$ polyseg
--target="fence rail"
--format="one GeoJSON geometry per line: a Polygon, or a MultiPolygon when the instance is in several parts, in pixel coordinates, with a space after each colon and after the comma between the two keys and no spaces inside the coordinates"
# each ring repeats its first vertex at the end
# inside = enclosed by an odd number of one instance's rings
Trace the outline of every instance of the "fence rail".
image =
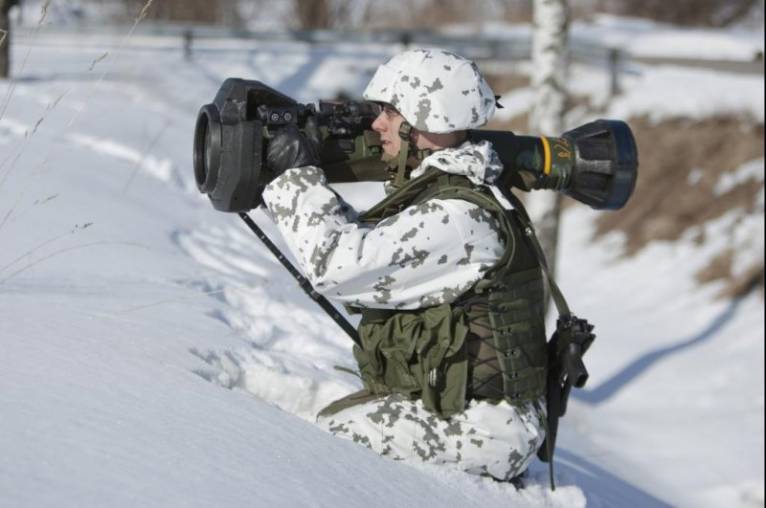
{"type": "MultiPolygon", "coordinates": [[[[195,52],[225,51],[230,52],[253,52],[259,43],[298,43],[317,45],[346,43],[359,44],[442,47],[477,61],[505,62],[509,63],[529,61],[531,53],[531,30],[511,31],[501,37],[470,34],[461,35],[422,30],[341,31],[331,30],[281,31],[252,31],[193,25],[143,22],[134,32],[129,44],[123,47],[123,41],[130,28],[122,25],[114,26],[75,25],[68,27],[48,27],[38,32],[28,29],[20,28],[14,32],[14,41],[19,44],[42,45],[72,45],[93,46],[96,38],[101,47],[122,47],[126,49],[161,49],[182,51],[186,58],[192,58],[195,52]]],[[[633,64],[652,65],[670,65],[751,74],[764,74],[763,54],[751,61],[713,60],[632,55],[624,50],[571,36],[569,52],[571,60],[604,68],[610,75],[610,93],[619,93],[621,74],[633,64]]]]}

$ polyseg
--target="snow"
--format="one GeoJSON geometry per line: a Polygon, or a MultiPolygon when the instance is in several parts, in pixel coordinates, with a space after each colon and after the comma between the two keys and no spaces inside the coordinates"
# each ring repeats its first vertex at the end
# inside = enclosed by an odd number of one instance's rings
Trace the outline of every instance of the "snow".
{"type": "Polygon", "coordinates": [[[687,69],[669,66],[644,67],[622,77],[622,85],[626,90],[609,105],[609,116],[626,118],[631,116],[646,115],[654,122],[673,117],[684,117],[698,119],[717,114],[728,114],[738,116],[747,113],[754,121],[764,122],[764,82],[763,75],[730,75],[703,69],[687,69]]]}
{"type": "MultiPolygon", "coordinates": [[[[754,61],[764,54],[764,29],[762,25],[756,28],[736,27],[725,29],[684,28],[657,22],[648,19],[623,17],[597,13],[591,19],[574,21],[570,27],[570,40],[574,48],[590,45],[619,49],[634,57],[650,57],[711,60],[754,61]]],[[[484,36],[519,41],[531,39],[532,27],[528,24],[511,24],[500,21],[490,21],[479,24],[458,24],[447,27],[444,32],[458,36],[471,36],[478,32],[484,36]]]]}
{"type": "MultiPolygon", "coordinates": [[[[619,94],[612,99],[609,95],[611,77],[603,55],[595,57],[591,63],[583,63],[581,57],[573,60],[567,85],[569,93],[588,98],[591,104],[604,110],[604,117],[625,118],[645,115],[655,122],[679,116],[696,119],[717,115],[746,115],[758,122],[764,122],[764,74],[732,74],[711,69],[685,67],[673,63],[673,59],[752,61],[762,58],[764,47],[763,26],[759,29],[732,28],[724,30],[680,28],[643,19],[598,15],[592,21],[577,21],[572,24],[570,36],[574,53],[579,54],[588,49],[596,49],[598,55],[606,48],[615,48],[626,52],[618,74],[619,94]],[[663,65],[647,65],[638,63],[630,57],[655,57],[667,59],[663,65]]],[[[533,93],[530,87],[520,87],[512,91],[495,90],[502,95],[500,101],[505,108],[498,111],[497,120],[505,121],[530,111],[533,93]]],[[[509,38],[510,43],[526,44],[531,35],[531,28],[526,25],[510,25],[499,22],[491,22],[481,26],[481,33],[487,37],[509,38]]],[[[451,27],[448,32],[463,36],[477,28],[471,24],[451,27]]],[[[531,76],[538,71],[525,62],[513,64],[516,71],[531,76]]],[[[569,123],[585,122],[579,111],[575,111],[569,123]]]]}
{"type": "Polygon", "coordinates": [[[579,42],[590,42],[621,49],[636,57],[687,58],[709,60],[732,60],[751,61],[764,51],[763,27],[759,30],[736,28],[724,29],[682,28],[639,18],[630,18],[601,14],[595,16],[592,21],[577,21],[572,24],[571,31],[572,39],[579,42]]]}
{"type": "MultiPolygon", "coordinates": [[[[646,116],[654,122],[675,118],[701,119],[716,115],[746,116],[753,121],[762,123],[764,119],[764,79],[762,74],[731,74],[713,70],[666,65],[632,64],[619,74],[620,92],[614,97],[609,96],[610,75],[605,69],[574,62],[570,67],[567,83],[568,90],[571,95],[587,98],[591,105],[603,111],[601,117],[622,118],[646,116]]],[[[501,95],[500,102],[504,107],[496,113],[497,120],[507,120],[528,113],[531,107],[533,94],[531,87],[518,87],[501,95]]],[[[574,125],[592,119],[592,114],[583,115],[582,108],[575,108],[569,114],[568,123],[574,125]]],[[[528,74],[534,71],[526,62],[515,67],[519,73],[528,74]]]]}
{"type": "Polygon", "coordinates": [[[530,110],[530,104],[532,104],[535,96],[533,89],[530,87],[522,87],[522,88],[504,93],[500,98],[498,102],[503,106],[502,109],[497,109],[493,119],[500,121],[507,121],[515,117],[520,116],[526,113],[530,110]]]}
{"type": "MultiPolygon", "coordinates": [[[[705,226],[708,243],[697,244],[694,231],[677,243],[654,243],[632,258],[620,258],[623,239],[616,234],[594,243],[591,238],[597,213],[578,206],[567,209],[562,230],[561,285],[575,311],[597,324],[598,338],[587,358],[592,380],[585,391],[577,392],[562,425],[556,467],[557,491],[548,491],[546,465],[534,463],[529,488],[522,490],[445,468],[408,465],[384,460],[358,445],[328,436],[311,424],[319,407],[359,387],[359,380],[333,366],[354,367],[348,338],[302,292],[271,255],[234,215],[216,212],[195,189],[191,173],[191,141],[196,113],[229,75],[259,79],[302,101],[333,96],[343,90],[358,96],[375,66],[395,49],[378,46],[312,46],[273,42],[245,52],[201,51],[190,62],[142,37],[141,47],[103,48],[112,39],[69,35],[58,45],[17,44],[14,48],[14,83],[0,83],[0,340],[0,506],[205,506],[216,505],[337,506],[439,505],[444,506],[747,506],[763,504],[764,444],[764,312],[760,294],[734,301],[717,300],[718,283],[700,287],[693,278],[730,238],[748,260],[763,258],[763,210],[751,216],[737,210],[705,226]]],[[[764,84],[712,72],[703,75],[717,86],[690,86],[690,77],[673,69],[644,67],[609,114],[633,115],[648,107],[641,99],[640,87],[649,85],[655,110],[677,114],[694,110],[657,90],[684,90],[712,113],[729,108],[754,114],[759,106],[720,100],[722,85],[762,98],[764,84]]],[[[339,192],[361,207],[381,194],[379,184],[339,185],[339,192]]],[[[602,93],[601,76],[583,71],[574,72],[572,86],[602,93]]],[[[733,174],[731,184],[758,175],[757,161],[733,174]]],[[[252,215],[279,246],[283,245],[265,216],[258,210],[252,215]]],[[[525,101],[522,91],[506,101],[517,112],[525,101]]]]}
{"type": "MultiPolygon", "coordinates": [[[[597,455],[599,462],[616,475],[633,479],[637,484],[654,486],[649,490],[671,505],[720,506],[707,497],[710,490],[729,489],[727,506],[747,506],[736,500],[763,482],[763,302],[759,293],[731,302],[713,298],[720,288],[715,284],[700,288],[694,282],[694,273],[707,264],[733,234],[728,216],[708,226],[706,237],[715,240],[698,246],[691,233],[677,243],[655,242],[631,259],[617,258],[622,239],[615,235],[601,245],[589,242],[592,231],[587,218],[597,213],[578,207],[569,211],[562,226],[562,252],[580,251],[576,257],[562,256],[561,286],[573,302],[574,312],[597,322],[598,339],[587,355],[592,385],[584,392],[577,392],[567,421],[566,436],[580,432],[589,438],[569,441],[577,452],[597,455]]],[[[763,215],[761,210],[759,227],[747,227],[746,233],[762,240],[750,253],[763,256],[763,215]]]]}
{"type": "Polygon", "coordinates": [[[757,182],[764,182],[764,160],[760,159],[743,164],[741,167],[730,173],[725,173],[721,176],[714,189],[714,193],[718,196],[725,194],[737,186],[751,180],[757,182]]]}

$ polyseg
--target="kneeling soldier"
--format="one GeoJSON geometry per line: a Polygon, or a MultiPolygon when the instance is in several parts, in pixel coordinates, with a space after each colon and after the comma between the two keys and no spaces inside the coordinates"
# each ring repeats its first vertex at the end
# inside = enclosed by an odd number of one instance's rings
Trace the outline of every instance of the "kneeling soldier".
{"type": "Polygon", "coordinates": [[[328,186],[319,162],[316,142],[294,128],[276,135],[267,154],[269,170],[279,174],[266,188],[262,197],[286,242],[316,290],[363,314],[359,330],[362,346],[354,350],[365,389],[329,405],[317,417],[320,424],[335,435],[352,439],[394,459],[454,464],[469,472],[507,481],[525,471],[544,439],[546,364],[542,272],[537,258],[516,212],[494,185],[503,168],[491,143],[468,141],[466,131],[486,124],[497,106],[491,89],[473,62],[446,51],[420,49],[403,52],[379,67],[364,93],[365,99],[379,103],[382,110],[372,126],[380,135],[393,178],[387,185],[387,197],[364,213],[357,213],[328,186]]]}

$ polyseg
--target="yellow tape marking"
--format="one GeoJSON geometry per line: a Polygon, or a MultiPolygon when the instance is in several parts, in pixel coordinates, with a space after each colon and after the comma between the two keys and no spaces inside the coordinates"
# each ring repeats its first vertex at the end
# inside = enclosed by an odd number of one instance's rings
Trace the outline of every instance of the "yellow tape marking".
{"type": "Polygon", "coordinates": [[[551,172],[551,151],[549,142],[546,137],[541,137],[543,147],[544,155],[544,166],[543,171],[545,175],[549,175],[551,172]]]}

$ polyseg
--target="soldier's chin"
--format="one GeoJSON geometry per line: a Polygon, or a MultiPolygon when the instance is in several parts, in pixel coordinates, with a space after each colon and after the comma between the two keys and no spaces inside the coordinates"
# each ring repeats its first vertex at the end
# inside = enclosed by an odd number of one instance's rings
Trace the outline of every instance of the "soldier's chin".
{"type": "Polygon", "coordinates": [[[389,147],[392,145],[388,144],[384,144],[382,147],[383,152],[381,156],[381,158],[384,162],[388,162],[397,158],[398,156],[398,152],[393,152],[389,147]]]}

